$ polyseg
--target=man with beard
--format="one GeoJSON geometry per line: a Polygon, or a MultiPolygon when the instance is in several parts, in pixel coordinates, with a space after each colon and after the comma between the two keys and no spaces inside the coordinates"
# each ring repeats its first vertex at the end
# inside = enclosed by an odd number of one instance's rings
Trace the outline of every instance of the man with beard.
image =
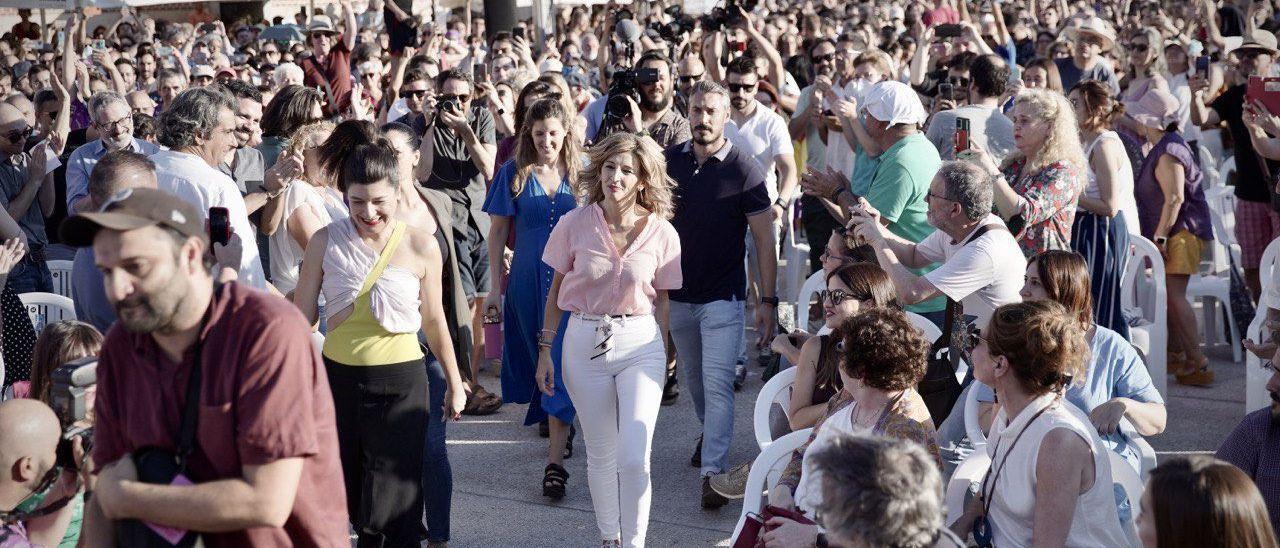
{"type": "Polygon", "coordinates": [[[345,32],[340,36],[327,17],[315,17],[308,27],[307,36],[311,55],[301,59],[300,63],[305,73],[305,86],[319,86],[327,91],[328,98],[326,114],[333,114],[345,112],[349,106],[352,87],[351,68],[351,53],[356,44],[357,22],[350,0],[340,0],[345,32]]]}
{"type": "Polygon", "coordinates": [[[99,137],[96,141],[88,142],[74,151],[67,161],[67,213],[74,214],[91,209],[86,206],[88,195],[88,179],[98,161],[109,152],[128,150],[147,157],[160,151],[160,147],[133,137],[133,110],[120,94],[113,91],[102,91],[93,96],[88,103],[88,112],[99,137]]]}
{"type": "Polygon", "coordinates": [[[671,221],[680,238],[684,286],[670,295],[670,333],[677,351],[677,360],[693,399],[698,417],[704,430],[690,463],[702,471],[702,508],[719,508],[729,501],[711,489],[708,477],[724,470],[733,430],[735,366],[744,338],[746,283],[746,234],[749,226],[757,249],[756,262],[761,275],[760,304],[755,310],[754,324],[760,346],[770,343],[776,322],[776,286],[777,258],[773,227],[775,216],[760,164],[723,135],[730,111],[728,90],[710,80],[695,85],[690,104],[691,140],[665,149],[668,176],[676,181],[676,212],[671,221]]]}
{"type": "MultiPolygon", "coordinates": [[[[637,106],[640,120],[636,121],[636,110],[633,106],[632,114],[624,120],[624,128],[633,132],[646,131],[652,139],[664,148],[690,140],[689,122],[673,108],[674,89],[672,75],[672,62],[660,51],[649,51],[642,55],[636,66],[638,70],[652,69],[657,71],[658,79],[654,83],[636,85],[641,97],[637,106]]],[[[592,140],[598,141],[606,137],[609,128],[601,127],[592,140]]],[[[607,95],[599,100],[607,101],[607,95]]]]}
{"type": "MultiPolygon", "coordinates": [[[[794,115],[787,126],[793,142],[805,141],[805,169],[821,172],[826,169],[826,149],[832,139],[839,141],[844,138],[838,131],[829,132],[823,118],[827,97],[816,82],[802,89],[794,115]]],[[[817,197],[801,196],[800,201],[801,214],[804,220],[803,226],[808,242],[826,242],[838,224],[817,197]]],[[[830,89],[835,69],[836,43],[828,38],[822,38],[813,43],[808,52],[816,78],[828,83],[824,89],[830,89]]],[[[809,260],[812,273],[821,268],[824,245],[811,245],[809,260]]],[[[679,84],[684,85],[683,75],[679,84]]]]}
{"type": "Polygon", "coordinates": [[[98,212],[72,216],[61,226],[64,240],[75,246],[92,246],[108,297],[119,318],[119,327],[108,331],[99,354],[93,456],[97,475],[96,490],[85,506],[82,538],[91,546],[114,544],[114,522],[131,519],[203,534],[205,544],[215,546],[347,545],[347,517],[331,395],[320,357],[311,344],[309,325],[289,302],[234,282],[216,286],[210,275],[211,259],[201,211],[189,202],[157,189],[135,188],[116,193],[98,212]],[[139,481],[133,454],[140,449],[174,452],[183,417],[188,411],[197,412],[195,443],[182,474],[190,483],[157,484],[139,481]],[[200,395],[193,406],[186,401],[189,393],[200,395]]]}
{"type": "Polygon", "coordinates": [[[696,54],[688,54],[679,60],[677,68],[677,83],[676,88],[677,94],[674,101],[677,110],[683,116],[687,116],[688,104],[694,85],[703,80],[706,74],[706,68],[700,56],[696,54]]]}
{"type": "MultiPolygon", "coordinates": [[[[1266,385],[1271,401],[1271,406],[1248,413],[1218,448],[1215,456],[1236,466],[1252,478],[1265,501],[1272,526],[1280,533],[1280,479],[1275,472],[1275,464],[1280,457],[1280,370],[1274,364],[1275,360],[1280,360],[1280,353],[1270,355],[1261,364],[1272,373],[1266,385]]],[[[1272,340],[1276,340],[1275,323],[1269,323],[1268,328],[1273,330],[1271,334],[1272,340]]],[[[1257,351],[1257,346],[1249,350],[1257,351]]]]}

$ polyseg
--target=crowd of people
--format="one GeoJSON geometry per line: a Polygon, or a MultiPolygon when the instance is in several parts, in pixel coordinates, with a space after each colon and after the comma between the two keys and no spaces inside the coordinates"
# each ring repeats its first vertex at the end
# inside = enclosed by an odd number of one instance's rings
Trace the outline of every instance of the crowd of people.
{"type": "Polygon", "coordinates": [[[1280,271],[1261,262],[1280,232],[1280,104],[1269,77],[1280,76],[1275,3],[1257,0],[1111,1],[896,0],[872,3],[731,0],[701,15],[668,1],[555,7],[543,25],[525,19],[500,30],[466,9],[415,14],[409,1],[341,1],[292,19],[216,21],[200,7],[185,21],[158,20],[131,9],[70,11],[45,28],[26,11],[0,42],[0,390],[0,546],[426,546],[471,545],[449,533],[453,474],[445,441],[450,421],[521,405],[528,430],[548,439],[542,479],[527,486],[553,503],[586,486],[602,546],[645,546],[652,494],[650,458],[660,409],[688,396],[702,435],[688,443],[701,483],[685,488],[708,510],[763,493],[747,485],[751,464],[728,462],[751,362],[795,369],[789,397],[768,434],[808,436],[767,491],[767,518],[749,533],[764,547],[944,546],[1277,547],[1280,483],[1268,457],[1280,448],[1280,271]],[[1232,321],[1243,322],[1254,305],[1267,320],[1262,337],[1242,343],[1270,369],[1271,407],[1248,414],[1213,456],[1169,457],[1153,468],[1143,463],[1137,439],[1173,428],[1152,370],[1157,354],[1129,329],[1142,321],[1121,297],[1135,248],[1159,250],[1167,313],[1167,373],[1192,390],[1216,383],[1187,293],[1218,248],[1232,249],[1232,321]],[[33,321],[19,295],[55,292],[49,260],[72,260],[68,283],[76,320],[33,321]],[[978,455],[991,461],[950,517],[942,495],[958,466],[978,455]],[[564,467],[580,435],[588,470],[582,485],[564,467]],[[816,308],[788,302],[810,273],[819,284],[816,308]],[[1145,478],[1140,501],[1115,486],[1120,476],[1145,478]],[[479,382],[487,366],[501,372],[496,393],[479,382]],[[1233,233],[1215,231],[1214,216],[1233,216],[1233,233]]]}

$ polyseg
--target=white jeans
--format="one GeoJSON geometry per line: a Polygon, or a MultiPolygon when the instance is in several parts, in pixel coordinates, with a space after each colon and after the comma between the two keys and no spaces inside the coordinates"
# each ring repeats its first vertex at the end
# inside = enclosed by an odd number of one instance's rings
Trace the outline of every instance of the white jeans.
{"type": "Polygon", "coordinates": [[[564,333],[562,368],[563,379],[582,425],[588,464],[588,481],[601,539],[621,538],[625,547],[644,547],[651,497],[649,464],[653,434],[660,406],[666,368],[666,352],[654,316],[640,316],[612,319],[595,319],[573,314],[564,333]],[[612,347],[601,355],[597,330],[606,327],[612,330],[612,347]]]}

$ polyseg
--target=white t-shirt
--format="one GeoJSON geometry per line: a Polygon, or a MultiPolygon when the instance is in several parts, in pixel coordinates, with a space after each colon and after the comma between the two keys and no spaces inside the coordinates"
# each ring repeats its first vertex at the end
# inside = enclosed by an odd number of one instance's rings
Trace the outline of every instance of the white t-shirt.
{"type": "MultiPolygon", "coordinates": [[[[991,227],[983,234],[964,245],[953,241],[944,231],[936,230],[916,245],[917,253],[928,260],[941,265],[923,276],[948,298],[962,302],[965,315],[976,315],[976,326],[985,327],[995,309],[1000,306],[1021,301],[1020,294],[1027,264],[1021,249],[1000,218],[990,214],[982,225],[991,227]]],[[[971,238],[972,233],[959,241],[963,242],[971,238]]]]}
{"type": "Polygon", "coordinates": [[[740,126],[731,120],[726,125],[724,135],[744,153],[756,159],[766,177],[767,188],[771,202],[777,200],[779,192],[776,170],[776,156],[785,154],[794,155],[794,150],[786,120],[780,115],[772,111],[753,99],[755,103],[755,110],[751,117],[744,121],[740,126]]]}
{"type": "MultiPolygon", "coordinates": [[[[826,144],[825,155],[826,167],[848,177],[852,177],[855,161],[854,151],[843,133],[828,132],[828,140],[826,144]]],[[[864,80],[852,79],[843,86],[833,86],[833,94],[823,97],[823,110],[832,109],[838,100],[851,97],[856,98],[860,106],[862,102],[862,96],[867,86],[864,80]]]]}
{"type": "Polygon", "coordinates": [[[202,221],[207,222],[209,207],[223,207],[227,209],[233,234],[239,237],[243,249],[240,265],[226,265],[238,269],[238,282],[257,289],[266,289],[266,280],[256,244],[256,234],[249,223],[246,205],[236,182],[195,155],[171,150],[162,150],[149,157],[155,164],[159,189],[173,194],[195,205],[202,216],[202,221]]]}
{"type": "Polygon", "coordinates": [[[332,222],[320,190],[305,182],[295,180],[286,188],[281,197],[282,218],[280,227],[270,237],[269,253],[273,283],[280,292],[286,293],[294,289],[298,281],[299,269],[306,250],[297,243],[288,230],[288,222],[297,209],[305,205],[310,207],[312,214],[316,216],[319,226],[326,226],[332,222]]]}

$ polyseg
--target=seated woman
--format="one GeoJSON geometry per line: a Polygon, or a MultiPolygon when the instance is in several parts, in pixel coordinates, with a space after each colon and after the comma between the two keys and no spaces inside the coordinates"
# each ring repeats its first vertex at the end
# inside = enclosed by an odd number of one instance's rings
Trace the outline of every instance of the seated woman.
{"type": "Polygon", "coordinates": [[[999,546],[1130,546],[1130,540],[1122,528],[1115,502],[1110,462],[1102,441],[1081,411],[1064,401],[1061,393],[1072,379],[1084,378],[1088,349],[1085,330],[1078,316],[1054,301],[1042,300],[1000,306],[975,340],[972,354],[976,379],[994,388],[1001,404],[986,447],[994,462],[980,486],[980,492],[950,528],[964,538],[972,533],[999,546]]]}
{"type": "Polygon", "coordinates": [[[928,343],[902,311],[886,308],[872,308],[852,317],[840,327],[842,338],[840,372],[844,389],[829,402],[824,418],[818,421],[805,445],[795,451],[778,484],[769,490],[770,504],[785,508],[797,508],[811,515],[822,502],[819,478],[810,473],[813,465],[807,460],[808,448],[822,448],[840,433],[881,435],[913,441],[925,447],[940,470],[941,464],[935,429],[923,400],[914,388],[925,373],[928,343]]]}
{"type": "MultiPolygon", "coordinates": [[[[838,227],[833,232],[821,256],[821,271],[828,280],[832,274],[842,266],[861,263],[877,264],[874,253],[870,246],[864,244],[850,248],[847,244],[853,238],[850,231],[846,239],[846,228],[838,227]]],[[[787,364],[799,364],[803,344],[814,335],[802,329],[797,329],[791,333],[777,334],[771,344],[771,349],[782,356],[787,364]]],[[[796,323],[807,328],[810,324],[810,318],[798,318],[796,323]]],[[[829,331],[831,326],[824,326],[829,331]]],[[[815,401],[826,402],[825,399],[815,401]]]]}
{"type": "MultiPolygon", "coordinates": [[[[1117,333],[1093,322],[1088,265],[1078,253],[1063,251],[1048,251],[1032,257],[1028,264],[1025,284],[1021,294],[1025,301],[1046,300],[1057,302],[1067,308],[1068,312],[1079,319],[1089,345],[1089,359],[1082,383],[1074,383],[1066,390],[1065,399],[1088,414],[1090,421],[1102,438],[1104,446],[1121,455],[1137,470],[1141,470],[1141,458],[1137,449],[1118,427],[1121,418],[1128,418],[1140,435],[1149,436],[1161,433],[1166,425],[1166,411],[1163,399],[1155,387],[1145,365],[1132,345],[1117,333]]],[[[995,408],[994,395],[989,387],[980,384],[976,386],[984,431],[988,427],[995,408]]]]}
{"type": "Polygon", "coordinates": [[[872,546],[958,548],[965,546],[943,523],[945,512],[943,482],[934,460],[925,449],[918,444],[886,437],[841,434],[810,457],[813,470],[821,476],[822,503],[818,508],[818,519],[824,530],[780,517],[772,518],[767,525],[774,528],[763,534],[765,546],[820,546],[819,537],[824,537],[828,546],[872,546]]]}
{"type": "Polygon", "coordinates": [[[819,293],[825,326],[832,330],[830,334],[810,337],[802,344],[787,415],[792,432],[813,426],[825,413],[827,402],[843,388],[839,367],[841,357],[838,347],[841,337],[840,325],[864,310],[887,307],[901,310],[892,282],[886,273],[874,263],[859,263],[840,267],[826,276],[827,289],[819,293]]]}
{"type": "Polygon", "coordinates": [[[1262,494],[1249,476],[1231,464],[1206,455],[1195,455],[1171,459],[1153,469],[1141,500],[1141,511],[1137,520],[1138,534],[1144,548],[1191,546],[1207,548],[1260,548],[1277,546],[1277,541],[1262,494]]]}

